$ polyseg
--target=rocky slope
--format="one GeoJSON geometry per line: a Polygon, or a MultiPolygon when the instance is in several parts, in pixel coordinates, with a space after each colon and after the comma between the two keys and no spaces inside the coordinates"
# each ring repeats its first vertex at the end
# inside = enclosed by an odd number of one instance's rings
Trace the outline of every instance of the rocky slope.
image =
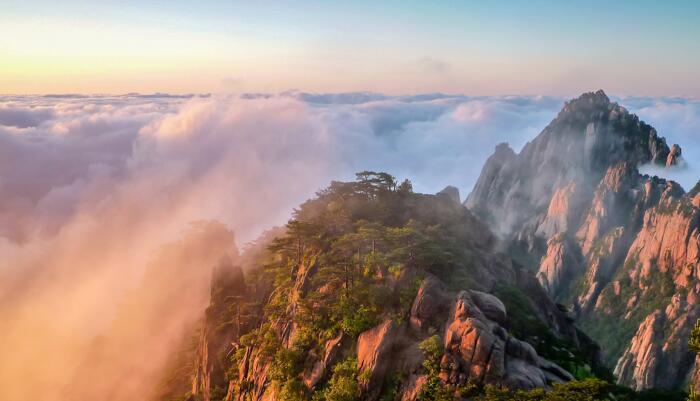
{"type": "Polygon", "coordinates": [[[569,102],[544,131],[517,154],[503,143],[488,160],[474,189],[465,202],[467,207],[496,228],[505,248],[524,265],[530,266],[549,295],[573,309],[582,325],[603,347],[607,362],[614,367],[619,383],[638,389],[657,387],[679,388],[690,379],[695,363],[687,348],[687,336],[700,311],[697,304],[700,231],[700,196],[697,187],[687,193],[676,183],[639,174],[637,166],[650,162],[661,167],[674,165],[682,159],[679,145],[669,147],[656,131],[600,92],[586,94],[569,102]]]}
{"type": "Polygon", "coordinates": [[[569,315],[553,302],[532,274],[514,265],[509,257],[496,251],[496,238],[459,201],[459,194],[451,187],[436,195],[414,194],[407,182],[397,186],[390,175],[367,172],[352,183],[335,183],[299,208],[284,231],[254,248],[255,256],[243,254],[241,260],[249,260],[245,272],[232,260],[222,260],[213,277],[211,299],[198,346],[190,400],[373,400],[402,400],[433,399],[438,391],[463,399],[488,384],[525,389],[548,387],[571,380],[578,374],[589,375],[599,367],[599,348],[574,326],[569,315]]]}

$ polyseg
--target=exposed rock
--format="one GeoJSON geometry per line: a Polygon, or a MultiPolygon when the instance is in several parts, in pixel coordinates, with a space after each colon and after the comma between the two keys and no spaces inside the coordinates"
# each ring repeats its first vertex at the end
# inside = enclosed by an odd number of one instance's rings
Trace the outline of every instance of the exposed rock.
{"type": "Polygon", "coordinates": [[[538,280],[544,289],[555,299],[562,289],[563,284],[568,282],[570,277],[574,276],[580,267],[579,259],[574,256],[576,251],[573,250],[569,242],[562,233],[553,237],[548,241],[546,254],[542,257],[537,275],[538,280]]]}
{"type": "Polygon", "coordinates": [[[675,294],[665,310],[658,310],[649,315],[639,327],[637,332],[615,368],[615,372],[619,382],[639,390],[653,388],[677,388],[683,385],[692,373],[695,356],[688,350],[687,339],[695,322],[700,316],[700,306],[695,304],[695,296],[683,297],[679,294],[675,294]],[[693,301],[688,303],[688,297],[693,301]]]}
{"type": "Polygon", "coordinates": [[[547,213],[543,221],[537,228],[536,235],[543,237],[548,239],[558,234],[567,232],[569,226],[573,217],[575,217],[570,214],[579,208],[574,204],[577,200],[576,193],[576,185],[573,181],[568,184],[556,190],[553,195],[548,208],[547,213]]]}
{"type": "Polygon", "coordinates": [[[457,188],[453,186],[447,186],[439,192],[436,194],[439,196],[444,196],[458,204],[461,204],[460,194],[458,188],[457,188]]]}
{"type": "Polygon", "coordinates": [[[480,291],[470,290],[469,293],[476,306],[483,312],[486,318],[500,324],[505,324],[507,319],[507,314],[505,305],[496,296],[486,293],[480,291]]]}
{"type": "Polygon", "coordinates": [[[680,287],[688,287],[692,281],[700,278],[700,216],[700,210],[685,202],[673,202],[647,211],[644,216],[643,226],[629,249],[626,262],[633,267],[630,276],[634,282],[650,277],[654,272],[668,273],[673,277],[673,281],[680,287]]]}
{"type": "Polygon", "coordinates": [[[401,401],[417,401],[423,388],[427,381],[427,375],[423,374],[419,375],[411,374],[402,386],[401,391],[401,401]]]}
{"type": "Polygon", "coordinates": [[[419,289],[411,309],[409,321],[412,328],[419,331],[427,329],[429,327],[433,327],[440,330],[446,319],[447,312],[449,311],[450,299],[444,284],[433,276],[428,276],[422,283],[419,289]]]}
{"type": "MultiPolygon", "coordinates": [[[[649,162],[664,165],[670,151],[664,139],[658,136],[655,130],[615,103],[611,103],[602,90],[595,93],[587,93],[567,103],[555,119],[531,142],[517,155],[500,147],[495,154],[488,159],[476,184],[465,205],[495,227],[497,233],[505,237],[511,237],[532,221],[542,221],[556,191],[575,181],[578,193],[585,194],[589,186],[597,184],[608,168],[624,161],[633,166],[649,162]]],[[[581,211],[571,210],[569,215],[573,216],[581,211]]]]}
{"type": "Polygon", "coordinates": [[[670,166],[677,165],[681,157],[682,152],[680,146],[676,144],[672,146],[666,161],[666,166],[670,166]]]}
{"type": "Polygon", "coordinates": [[[645,389],[651,386],[676,387],[682,386],[681,376],[688,377],[693,367],[692,355],[685,349],[687,322],[694,313],[694,307],[686,306],[660,310],[656,320],[638,321],[651,314],[650,305],[676,305],[674,296],[693,297],[700,273],[700,183],[687,194],[674,182],[638,174],[637,165],[652,163],[662,168],[682,164],[681,146],[669,146],[656,130],[599,92],[586,94],[567,103],[556,118],[518,154],[502,150],[489,159],[465,205],[494,227],[509,251],[524,265],[539,265],[537,279],[550,295],[563,302],[572,300],[571,308],[586,328],[595,328],[599,322],[611,323],[621,318],[637,329],[637,335],[622,356],[619,335],[630,341],[633,334],[621,328],[595,339],[610,347],[605,350],[610,361],[616,361],[622,376],[619,381],[645,389]],[[662,341],[657,349],[649,337],[662,341]],[[657,322],[658,332],[648,326],[653,322],[657,322]]]}
{"type": "Polygon", "coordinates": [[[366,383],[362,383],[365,394],[366,400],[373,400],[377,398],[381,389],[386,374],[394,356],[394,348],[396,344],[399,328],[393,320],[389,319],[376,327],[360,334],[357,344],[357,350],[358,370],[364,372],[368,372],[368,379],[366,383]]]}
{"type": "Polygon", "coordinates": [[[339,335],[332,339],[327,341],[324,350],[324,354],[322,358],[314,363],[311,369],[304,372],[303,377],[303,381],[309,389],[314,389],[319,382],[323,379],[330,370],[330,367],[336,363],[341,353],[344,341],[348,338],[342,331],[339,335]]]}
{"type": "Polygon", "coordinates": [[[647,317],[641,325],[639,330],[633,339],[629,348],[617,363],[614,372],[620,383],[624,383],[629,385],[635,389],[645,389],[653,386],[659,361],[659,356],[663,340],[663,326],[665,321],[665,317],[661,311],[656,311],[647,317]]]}
{"type": "Polygon", "coordinates": [[[444,341],[445,353],[441,362],[441,377],[445,382],[455,385],[465,384],[469,381],[474,383],[493,384],[501,383],[513,388],[526,388],[544,387],[551,383],[569,380],[571,375],[566,374],[558,375],[564,370],[549,362],[542,362],[532,346],[525,342],[513,338],[496,322],[492,320],[479,308],[478,303],[484,305],[490,310],[489,314],[501,318],[500,313],[505,313],[505,308],[500,308],[501,300],[496,301],[487,294],[477,293],[475,297],[481,300],[476,301],[473,293],[462,291],[457,297],[452,308],[451,319],[446,328],[444,341]],[[546,366],[549,374],[545,374],[541,366],[546,366]]]}
{"type": "Polygon", "coordinates": [[[595,242],[613,227],[623,225],[630,220],[630,211],[634,211],[634,207],[637,201],[637,193],[632,190],[637,185],[638,174],[637,169],[628,163],[622,163],[610,167],[597,187],[588,212],[583,223],[578,229],[576,235],[583,254],[588,256],[593,249],[595,242]]]}
{"type": "Polygon", "coordinates": [[[226,401],[254,401],[275,400],[274,394],[275,389],[268,385],[268,373],[270,366],[270,359],[255,355],[255,350],[251,349],[246,351],[245,357],[239,366],[239,376],[238,380],[239,386],[243,385],[242,388],[229,384],[229,390],[226,397],[226,401]]]}
{"type": "Polygon", "coordinates": [[[212,391],[216,388],[223,390],[229,387],[225,377],[224,360],[227,351],[231,351],[231,343],[238,338],[241,329],[240,325],[232,325],[231,330],[226,330],[223,319],[224,315],[223,311],[230,305],[230,297],[243,296],[246,292],[246,286],[241,268],[233,263],[229,257],[223,257],[212,274],[211,295],[210,305],[206,311],[205,323],[200,336],[194,375],[192,382],[192,394],[204,401],[210,401],[212,391]]]}
{"type": "MultiPolygon", "coordinates": [[[[598,297],[601,291],[611,280],[622,255],[626,251],[627,239],[624,235],[625,231],[624,227],[616,227],[611,229],[601,238],[596,241],[596,246],[592,250],[588,256],[588,268],[585,274],[583,290],[579,295],[578,300],[578,306],[582,309],[587,310],[595,303],[599,301],[598,297]]],[[[621,290],[619,280],[617,284],[613,283],[615,295],[619,295],[621,290]]]]}

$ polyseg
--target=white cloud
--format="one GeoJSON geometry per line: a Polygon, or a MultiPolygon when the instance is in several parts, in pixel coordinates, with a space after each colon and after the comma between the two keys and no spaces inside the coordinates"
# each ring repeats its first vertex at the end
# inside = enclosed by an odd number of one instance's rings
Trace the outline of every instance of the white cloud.
{"type": "MultiPolygon", "coordinates": [[[[222,222],[245,241],[265,229],[287,220],[292,209],[334,179],[351,179],[357,170],[382,170],[413,181],[416,191],[435,192],[450,184],[459,187],[465,197],[496,144],[507,141],[517,150],[537,135],[559,110],[565,99],[546,97],[471,97],[436,94],[395,97],[372,93],[314,94],[291,92],[280,95],[252,95],[209,97],[140,96],[96,97],[0,97],[0,152],[0,316],[0,352],[14,369],[0,369],[0,382],[16,382],[16,386],[0,386],[10,399],[65,400],[75,395],[53,389],[69,388],[84,370],[77,359],[111,323],[118,306],[135,287],[154,284],[140,281],[164,243],[179,239],[192,221],[214,219],[222,222]],[[50,363],[43,363],[44,354],[53,352],[50,363]]],[[[693,101],[626,99],[622,103],[657,127],[660,133],[683,145],[687,160],[697,154],[698,104],[693,101]]],[[[185,314],[167,316],[169,326],[182,331],[206,302],[206,271],[212,260],[204,257],[194,276],[186,276],[193,286],[185,314]]],[[[184,300],[165,298],[171,294],[162,284],[151,289],[177,311],[184,300]]],[[[160,359],[132,372],[142,379],[156,374],[160,359]]],[[[124,346],[123,359],[143,350],[124,346]]],[[[215,258],[231,244],[224,240],[211,257],[215,258]]],[[[107,380],[95,380],[95,388],[114,385],[107,380]]],[[[136,386],[119,394],[128,400],[136,386]]]]}
{"type": "Polygon", "coordinates": [[[633,97],[618,99],[618,101],[649,124],[655,127],[660,135],[666,138],[669,145],[676,143],[681,146],[685,165],[670,169],[653,169],[643,168],[644,173],[656,175],[679,182],[687,190],[691,189],[700,179],[700,100],[691,98],[668,98],[633,97]]]}

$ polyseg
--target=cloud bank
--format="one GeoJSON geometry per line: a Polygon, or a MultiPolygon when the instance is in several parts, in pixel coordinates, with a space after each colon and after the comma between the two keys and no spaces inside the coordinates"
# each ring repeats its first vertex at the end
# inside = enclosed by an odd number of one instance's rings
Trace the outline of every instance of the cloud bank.
{"type": "MultiPolygon", "coordinates": [[[[254,94],[211,97],[157,95],[17,97],[0,97],[0,317],[0,352],[6,360],[0,366],[0,399],[63,400],[83,399],[130,400],[150,397],[172,347],[191,331],[207,302],[209,270],[222,256],[237,257],[235,236],[240,244],[288,218],[293,208],[334,179],[350,179],[359,170],[381,170],[412,181],[417,192],[436,192],[449,184],[459,187],[463,196],[471,190],[484,162],[498,143],[506,141],[518,150],[554,117],[566,99],[551,97],[473,97],[436,94],[394,97],[371,93],[315,94],[289,92],[277,95],[254,94]]],[[[691,173],[700,151],[700,103],[690,99],[619,98],[620,102],[653,125],[672,142],[681,143],[691,173]]]]}

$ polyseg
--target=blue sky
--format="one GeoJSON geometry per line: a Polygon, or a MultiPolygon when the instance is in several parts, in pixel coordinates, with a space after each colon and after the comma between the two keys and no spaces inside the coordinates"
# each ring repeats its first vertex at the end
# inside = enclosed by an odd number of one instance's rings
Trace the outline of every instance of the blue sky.
{"type": "Polygon", "coordinates": [[[700,69],[700,2],[685,1],[654,2],[650,1],[539,1],[463,2],[365,1],[342,2],[322,1],[146,1],[142,2],[14,1],[5,2],[0,20],[0,36],[13,39],[0,42],[0,87],[7,93],[165,91],[170,92],[277,91],[292,89],[320,92],[357,91],[364,90],[396,94],[438,91],[482,95],[507,94],[543,94],[573,96],[585,90],[601,88],[620,95],[675,95],[700,96],[700,83],[695,73],[700,69]]]}

